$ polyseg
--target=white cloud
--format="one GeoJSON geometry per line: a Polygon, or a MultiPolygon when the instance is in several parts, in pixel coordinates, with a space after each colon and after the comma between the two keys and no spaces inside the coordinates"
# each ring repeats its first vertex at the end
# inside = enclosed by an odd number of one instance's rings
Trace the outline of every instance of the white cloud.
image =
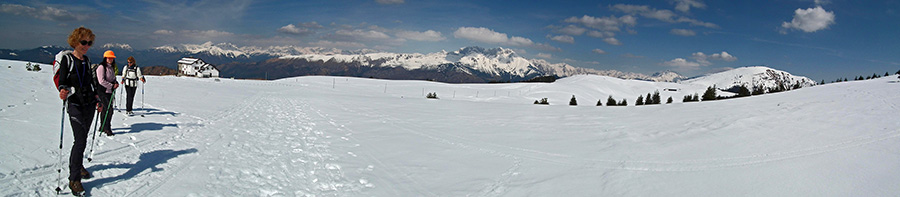
{"type": "Polygon", "coordinates": [[[0,12],[7,13],[15,15],[21,15],[28,16],[43,20],[61,22],[77,21],[81,21],[87,19],[89,15],[83,14],[74,14],[66,10],[47,6],[41,8],[37,8],[18,4],[2,4],[0,7],[0,12]]]}
{"type": "MultiPolygon", "coordinates": [[[[682,12],[686,12],[685,13],[689,12],[691,7],[701,8],[702,9],[706,7],[706,5],[698,0],[675,0],[676,5],[675,9],[682,12]]],[[[815,1],[820,1],[818,0],[817,0],[815,1]]]]}
{"type": "Polygon", "coordinates": [[[534,48],[536,48],[541,50],[550,51],[562,51],[560,48],[554,47],[548,44],[542,43],[537,43],[532,46],[534,48]]]}
{"type": "Polygon", "coordinates": [[[384,39],[388,39],[391,37],[386,34],[385,33],[373,30],[362,30],[356,29],[358,30],[339,30],[335,32],[335,34],[350,37],[356,39],[373,40],[384,39]]]}
{"type": "Polygon", "coordinates": [[[832,2],[829,0],[814,0],[815,4],[818,5],[824,5],[829,4],[832,2]]]}
{"type": "Polygon", "coordinates": [[[154,32],[154,34],[161,35],[173,35],[174,33],[173,31],[167,30],[158,30],[154,32]]]}
{"type": "Polygon", "coordinates": [[[581,35],[587,31],[587,29],[573,25],[569,25],[557,31],[557,32],[569,35],[578,36],[576,35],[581,35]]]}
{"type": "Polygon", "coordinates": [[[377,3],[382,4],[401,4],[405,3],[405,0],[376,0],[377,3]]]}
{"type": "Polygon", "coordinates": [[[738,60],[737,59],[737,58],[724,51],[721,52],[715,55],[715,53],[710,56],[710,58],[718,60],[729,61],[729,62],[738,60]]]}
{"type": "Polygon", "coordinates": [[[290,24],[277,29],[277,32],[296,35],[302,35],[312,33],[312,31],[311,30],[306,28],[298,27],[292,24],[290,24]]]}
{"type": "Polygon", "coordinates": [[[611,32],[605,32],[593,31],[589,31],[587,35],[592,37],[601,38],[614,37],[615,35],[615,33],[611,32]]]}
{"type": "Polygon", "coordinates": [[[314,28],[318,29],[319,28],[323,28],[323,26],[314,21],[310,22],[300,23],[299,24],[298,26],[308,28],[314,28]]]}
{"type": "Polygon", "coordinates": [[[604,38],[603,41],[611,45],[622,45],[622,43],[618,40],[615,38],[609,37],[611,38],[604,38]]]}
{"type": "Polygon", "coordinates": [[[593,49],[592,52],[599,54],[605,54],[608,52],[603,51],[605,50],[597,49],[593,49]]]}
{"type": "Polygon", "coordinates": [[[481,27],[476,28],[474,27],[459,27],[454,33],[454,37],[458,38],[462,38],[479,42],[500,44],[516,46],[530,46],[534,44],[530,39],[515,36],[511,37],[504,33],[500,33],[487,28],[481,27]]]}
{"type": "Polygon", "coordinates": [[[536,56],[540,58],[551,59],[552,57],[552,55],[550,54],[540,53],[539,52],[536,56]]]}
{"type": "Polygon", "coordinates": [[[672,34],[682,36],[695,36],[696,34],[694,31],[685,29],[673,29],[669,32],[672,34]]]}
{"type": "Polygon", "coordinates": [[[309,43],[309,45],[326,48],[355,48],[353,49],[365,48],[366,46],[365,44],[354,42],[335,42],[323,40],[321,40],[317,42],[313,42],[309,43]]]}
{"type": "Polygon", "coordinates": [[[668,61],[662,63],[662,65],[669,66],[685,68],[698,68],[702,65],[696,62],[692,62],[682,58],[677,58],[672,60],[668,61]]]}
{"type": "Polygon", "coordinates": [[[686,59],[682,58],[678,58],[668,61],[661,63],[661,65],[669,66],[678,67],[685,69],[694,69],[698,68],[702,66],[709,66],[713,63],[709,61],[711,60],[727,61],[730,62],[738,59],[727,52],[723,51],[719,53],[714,53],[710,55],[707,55],[701,52],[697,52],[693,53],[691,58],[696,61],[690,61],[686,59]]]}
{"type": "Polygon", "coordinates": [[[626,26],[633,26],[637,24],[635,17],[628,15],[620,17],[608,16],[610,17],[596,17],[585,15],[581,17],[571,17],[563,21],[570,23],[578,23],[590,28],[606,31],[621,31],[621,27],[626,26]]]}
{"type": "MultiPolygon", "coordinates": [[[[788,22],[783,22],[782,27],[786,29],[796,29],[801,30],[808,33],[828,28],[829,25],[834,24],[835,16],[833,12],[828,11],[824,10],[821,6],[818,6],[814,8],[803,9],[799,9],[795,10],[795,14],[793,19],[790,23],[788,22]]],[[[780,33],[786,33],[784,30],[780,33]]]]}
{"type": "Polygon", "coordinates": [[[689,23],[690,25],[707,27],[710,28],[718,28],[718,25],[712,23],[700,21],[695,19],[688,18],[683,16],[680,16],[674,12],[669,10],[661,9],[659,10],[645,5],[643,6],[623,4],[617,4],[609,7],[611,10],[626,13],[626,14],[639,15],[644,17],[651,18],[670,23],[689,23]]]}
{"type": "Polygon", "coordinates": [[[423,32],[411,31],[401,31],[396,34],[395,35],[399,38],[414,40],[419,41],[432,41],[432,42],[444,40],[447,39],[439,32],[431,30],[428,30],[423,32]]]}
{"type": "Polygon", "coordinates": [[[217,37],[230,36],[234,35],[233,33],[221,31],[213,30],[207,30],[203,31],[197,30],[184,30],[180,32],[186,36],[197,37],[202,37],[206,38],[213,37],[217,37]]]}
{"type": "Polygon", "coordinates": [[[555,41],[564,43],[568,43],[572,44],[576,41],[574,41],[574,37],[566,35],[550,36],[549,34],[547,37],[552,40],[555,41]]]}

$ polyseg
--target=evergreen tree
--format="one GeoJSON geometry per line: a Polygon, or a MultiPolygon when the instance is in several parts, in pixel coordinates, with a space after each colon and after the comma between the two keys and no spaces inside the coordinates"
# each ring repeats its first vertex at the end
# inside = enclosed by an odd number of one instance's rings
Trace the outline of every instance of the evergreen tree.
{"type": "Polygon", "coordinates": [[[899,70],[894,74],[896,74],[900,75],[900,70],[899,70]]]}
{"type": "Polygon", "coordinates": [[[824,79],[823,79],[820,84],[821,85],[825,84],[825,83],[824,79]]]}
{"type": "Polygon", "coordinates": [[[700,98],[698,93],[695,93],[692,98],[692,101],[696,102],[701,100],[700,99],[700,98]]]}
{"type": "Polygon", "coordinates": [[[636,104],[634,105],[639,106],[644,104],[644,100],[642,95],[638,97],[636,101],[636,104]]]}
{"type": "Polygon", "coordinates": [[[750,90],[744,85],[741,85],[739,88],[738,97],[750,96],[751,94],[750,90]]]}
{"type": "Polygon", "coordinates": [[[673,100],[671,96],[669,98],[668,96],[667,103],[668,104],[669,104],[673,102],[673,100]]]}
{"type": "Polygon", "coordinates": [[[705,92],[704,93],[702,97],[703,100],[701,101],[715,100],[716,98],[716,92],[715,85],[713,86],[709,86],[705,92]]]}
{"type": "Polygon", "coordinates": [[[645,98],[644,104],[647,105],[652,105],[653,103],[653,101],[650,93],[649,92],[645,98]]]}
{"type": "Polygon", "coordinates": [[[617,101],[613,99],[614,98],[610,95],[607,100],[607,106],[615,106],[617,105],[617,101]]]}
{"type": "Polygon", "coordinates": [[[760,95],[765,93],[765,88],[764,88],[761,86],[754,86],[752,91],[751,94],[752,95],[760,95]]]}
{"type": "Polygon", "coordinates": [[[627,106],[627,102],[626,99],[622,98],[624,99],[620,102],[619,102],[618,106],[627,106]]]}
{"type": "Polygon", "coordinates": [[[577,102],[575,97],[573,94],[572,97],[570,100],[570,106],[577,106],[577,102]]]}
{"type": "Polygon", "coordinates": [[[655,91],[652,97],[653,104],[661,104],[661,100],[658,89],[657,91],[655,91]]]}
{"type": "Polygon", "coordinates": [[[602,106],[602,99],[599,99],[596,105],[597,106],[602,106]]]}
{"type": "Polygon", "coordinates": [[[683,99],[683,103],[691,102],[692,100],[692,96],[690,95],[685,95],[683,99]]]}
{"type": "Polygon", "coordinates": [[[889,73],[887,71],[884,75],[885,77],[889,76],[889,73]]]}

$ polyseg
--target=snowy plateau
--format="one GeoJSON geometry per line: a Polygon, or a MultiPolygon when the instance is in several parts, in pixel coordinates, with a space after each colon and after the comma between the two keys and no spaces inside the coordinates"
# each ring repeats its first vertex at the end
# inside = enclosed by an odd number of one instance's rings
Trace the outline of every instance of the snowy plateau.
{"type": "MultiPolygon", "coordinates": [[[[809,86],[789,91],[725,100],[681,103],[682,96],[702,92],[710,85],[755,84],[775,77],[797,82],[801,78],[765,68],[749,67],[675,83],[631,80],[592,75],[569,76],[552,83],[458,84],[431,82],[322,76],[296,77],[269,81],[150,76],[134,100],[137,117],[114,113],[112,128],[116,136],[96,136],[93,160],[84,164],[95,177],[83,181],[89,196],[899,196],[900,190],[900,84],[896,75],[874,79],[809,86]],[[673,97],[673,104],[633,106],[636,97],[659,90],[663,99],[673,97]],[[628,100],[630,107],[595,107],[596,101],[610,97],[628,100]],[[549,98],[550,105],[532,105],[539,98],[549,98]],[[570,107],[567,102],[574,94],[579,105],[570,107]],[[437,93],[438,99],[425,99],[425,93],[437,93]]],[[[54,89],[49,64],[40,72],[25,71],[25,62],[0,59],[0,196],[56,196],[55,188],[62,185],[56,169],[68,170],[68,162],[60,163],[59,146],[62,103],[54,89]]],[[[69,122],[64,120],[63,156],[67,158],[73,139],[69,122]]]]}

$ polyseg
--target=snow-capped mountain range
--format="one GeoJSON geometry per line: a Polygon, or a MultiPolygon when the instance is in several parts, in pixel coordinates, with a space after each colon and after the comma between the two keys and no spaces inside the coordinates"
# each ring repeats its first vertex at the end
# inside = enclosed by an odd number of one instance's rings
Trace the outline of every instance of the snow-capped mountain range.
{"type": "MultiPolygon", "coordinates": [[[[663,81],[670,82],[685,79],[685,77],[670,71],[659,73],[649,76],[638,73],[623,72],[614,70],[598,70],[586,68],[575,67],[565,63],[551,63],[542,59],[529,59],[519,56],[512,49],[499,48],[487,49],[479,47],[467,47],[451,52],[444,51],[426,54],[414,53],[388,53],[326,54],[309,54],[284,56],[280,59],[304,59],[310,61],[330,61],[346,63],[355,63],[362,66],[375,67],[381,67],[404,68],[408,70],[423,69],[437,69],[443,65],[453,65],[496,76],[508,76],[512,78],[530,78],[540,76],[550,76],[554,75],[562,77],[584,74],[591,74],[628,79],[635,79],[651,81],[663,81]]],[[[461,72],[470,72],[465,70],[461,72]]]]}
{"type": "MultiPolygon", "coordinates": [[[[178,58],[190,56],[201,58],[220,67],[223,76],[242,78],[261,78],[272,79],[308,75],[334,75],[368,77],[390,79],[424,79],[448,82],[521,81],[541,76],[556,76],[563,77],[588,74],[657,82],[676,82],[714,85],[723,89],[742,84],[751,84],[769,87],[774,87],[780,84],[790,86],[798,83],[805,87],[816,84],[813,80],[770,68],[761,66],[741,68],[690,79],[671,71],[660,72],[650,75],[612,70],[598,70],[573,66],[566,63],[552,63],[542,59],[529,59],[521,56],[511,49],[497,48],[466,47],[455,51],[443,51],[425,54],[417,53],[393,53],[368,50],[357,50],[353,51],[315,47],[279,46],[262,47],[252,46],[238,46],[228,43],[217,43],[208,42],[201,44],[168,45],[142,50],[134,50],[129,44],[111,43],[102,45],[96,50],[89,51],[89,57],[107,50],[113,50],[122,57],[135,56],[141,66],[154,66],[158,65],[173,68],[178,58]]],[[[45,59],[52,60],[52,55],[67,48],[55,46],[46,46],[30,50],[5,50],[0,56],[10,56],[4,58],[40,62],[45,59]]]]}

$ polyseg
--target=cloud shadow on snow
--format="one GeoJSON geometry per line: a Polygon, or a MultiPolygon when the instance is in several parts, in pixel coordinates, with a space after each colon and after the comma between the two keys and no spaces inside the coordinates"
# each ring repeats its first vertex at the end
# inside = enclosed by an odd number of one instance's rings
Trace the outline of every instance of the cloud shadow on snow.
{"type": "Polygon", "coordinates": [[[176,150],[158,150],[141,154],[138,161],[132,164],[106,164],[96,165],[86,168],[90,171],[95,172],[108,169],[119,168],[129,169],[126,172],[120,175],[112,177],[108,177],[94,180],[87,180],[82,183],[88,194],[92,188],[98,188],[110,183],[131,179],[133,178],[142,172],[149,169],[151,173],[166,170],[156,166],[166,163],[171,159],[175,158],[181,155],[195,153],[199,151],[193,147],[189,149],[174,151],[176,150]]]}

